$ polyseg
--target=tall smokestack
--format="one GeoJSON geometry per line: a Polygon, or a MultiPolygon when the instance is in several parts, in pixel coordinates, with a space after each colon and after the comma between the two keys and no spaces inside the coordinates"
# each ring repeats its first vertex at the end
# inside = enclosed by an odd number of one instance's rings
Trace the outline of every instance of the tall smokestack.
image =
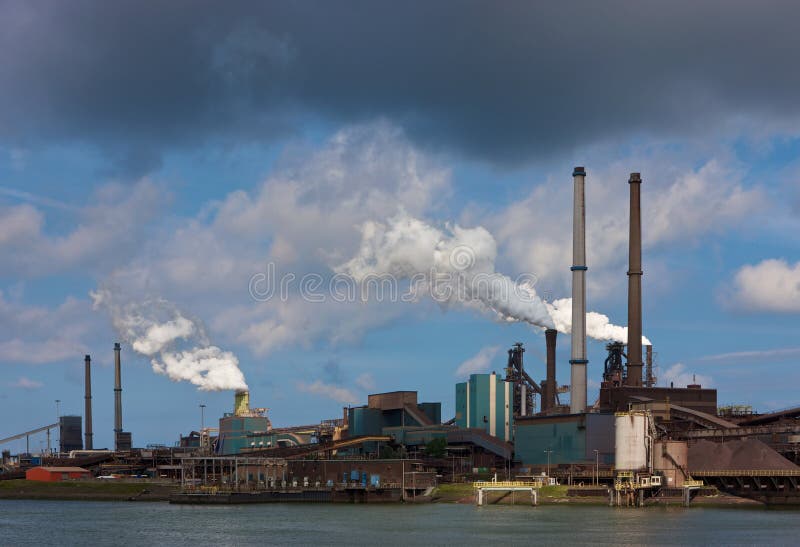
{"type": "Polygon", "coordinates": [[[115,434],[115,449],[120,451],[119,441],[119,437],[123,430],[122,427],[122,408],[121,395],[122,391],[121,384],[121,367],[120,356],[121,348],[119,343],[115,343],[114,347],[115,361],[115,385],[114,389],[115,403],[114,430],[115,434]]]}
{"type": "Polygon", "coordinates": [[[556,352],[557,330],[548,328],[545,332],[546,348],[546,372],[545,393],[542,403],[543,411],[551,410],[555,405],[556,383],[556,352]]]}
{"type": "Polygon", "coordinates": [[[584,186],[586,173],[583,167],[575,167],[573,172],[574,186],[573,235],[572,294],[572,304],[571,369],[571,380],[570,413],[581,413],[586,411],[587,389],[586,328],[585,276],[587,269],[585,257],[585,205],[584,186]]]}
{"type": "Polygon", "coordinates": [[[91,377],[91,359],[90,355],[85,355],[85,410],[84,417],[85,421],[84,446],[86,450],[93,450],[92,413],[91,377]]]}
{"type": "Polygon", "coordinates": [[[630,196],[629,270],[628,274],[628,326],[627,371],[626,386],[640,387],[642,383],[642,319],[641,278],[643,274],[641,262],[641,223],[640,200],[641,177],[639,173],[631,173],[629,180],[630,196]]]}

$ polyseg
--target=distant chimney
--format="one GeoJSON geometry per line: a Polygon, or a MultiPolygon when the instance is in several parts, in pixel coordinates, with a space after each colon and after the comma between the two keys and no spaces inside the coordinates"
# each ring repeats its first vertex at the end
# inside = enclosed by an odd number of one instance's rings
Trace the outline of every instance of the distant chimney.
{"type": "Polygon", "coordinates": [[[587,367],[588,361],[586,357],[586,291],[585,278],[587,269],[585,247],[585,205],[584,186],[586,173],[583,167],[575,167],[573,172],[574,192],[573,229],[572,299],[571,373],[570,413],[585,413],[587,398],[587,367]]]}
{"type": "Polygon", "coordinates": [[[548,328],[545,332],[546,348],[546,372],[545,391],[542,403],[542,411],[545,412],[555,408],[556,382],[556,352],[557,330],[548,328]]]}
{"type": "Polygon", "coordinates": [[[115,449],[120,451],[120,435],[123,431],[122,426],[122,408],[121,395],[122,391],[121,384],[121,363],[120,359],[121,347],[119,343],[115,343],[114,345],[115,383],[114,391],[115,405],[114,427],[115,437],[115,449]]]}
{"type": "Polygon", "coordinates": [[[235,416],[245,416],[250,412],[249,390],[238,390],[235,392],[234,411],[235,416]]]}
{"type": "Polygon", "coordinates": [[[642,311],[641,288],[642,267],[641,260],[641,223],[640,200],[641,177],[639,173],[631,173],[629,180],[630,196],[629,257],[628,284],[628,328],[627,369],[626,386],[642,387],[642,311]]]}
{"type": "Polygon", "coordinates": [[[85,421],[84,446],[86,450],[93,450],[92,410],[91,379],[91,359],[90,355],[85,355],[85,415],[84,417],[85,421]]]}

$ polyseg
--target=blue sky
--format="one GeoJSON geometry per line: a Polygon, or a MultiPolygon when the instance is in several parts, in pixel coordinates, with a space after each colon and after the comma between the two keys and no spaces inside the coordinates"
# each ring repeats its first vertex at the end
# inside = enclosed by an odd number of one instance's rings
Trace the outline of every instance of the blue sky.
{"type": "MultiPolygon", "coordinates": [[[[542,332],[524,323],[502,322],[479,306],[454,303],[444,308],[423,296],[418,303],[307,303],[294,290],[285,301],[257,302],[249,295],[248,282],[272,261],[280,274],[318,274],[326,278],[360,252],[364,223],[388,224],[400,213],[440,230],[484,227],[496,246],[495,269],[510,276],[535,274],[537,292],[549,300],[570,296],[572,166],[587,166],[588,309],[606,314],[617,325],[626,324],[627,176],[641,171],[644,244],[644,333],[654,342],[660,382],[698,380],[719,390],[720,403],[753,404],[759,411],[795,405],[800,353],[800,204],[798,111],[783,91],[795,84],[778,61],[798,41],[779,2],[765,15],[736,4],[710,30],[693,20],[687,40],[703,46],[708,58],[699,62],[669,42],[686,6],[664,14],[649,8],[599,22],[586,42],[562,51],[560,31],[519,39],[520,54],[499,37],[521,32],[510,13],[485,16],[481,3],[469,3],[462,21],[446,31],[456,42],[479,20],[483,42],[464,41],[464,60],[478,77],[471,81],[453,67],[450,46],[436,39],[435,14],[378,3],[359,19],[343,8],[332,15],[344,27],[386,30],[331,36],[316,31],[322,5],[307,13],[276,5],[254,15],[238,4],[215,19],[208,8],[178,24],[179,8],[127,7],[126,20],[90,2],[59,19],[24,3],[6,2],[0,32],[13,47],[0,61],[0,176],[0,438],[55,421],[57,398],[63,413],[83,414],[83,354],[92,354],[95,446],[112,445],[113,342],[123,340],[123,421],[137,445],[172,442],[200,424],[199,403],[206,404],[206,424],[232,407],[231,391],[206,392],[160,374],[116,332],[106,311],[93,308],[89,292],[108,286],[132,301],[162,297],[205,328],[209,342],[236,354],[256,405],[269,407],[274,426],[302,424],[339,416],[344,404],[365,402],[368,392],[413,388],[423,400],[443,401],[443,416],[452,416],[457,368],[500,372],[510,345],[522,340],[533,378],[544,377],[542,332]],[[621,53],[614,29],[627,18],[656,19],[645,51],[621,53]],[[174,51],[150,65],[145,51],[120,45],[165,39],[176,35],[174,51]],[[762,18],[773,24],[771,43],[753,42],[746,55],[722,31],[757,39],[762,18]],[[624,75],[645,68],[655,81],[642,81],[647,98],[619,84],[624,75]],[[82,28],[81,11],[117,30],[116,38],[82,28]],[[403,25],[415,25],[420,38],[412,46],[401,39],[403,25]],[[31,27],[49,37],[35,48],[25,41],[31,27]],[[577,62],[585,74],[576,81],[565,67],[577,62]],[[324,48],[326,38],[351,55],[345,57],[324,48]],[[523,66],[526,58],[540,64],[533,75],[523,66]],[[156,17],[165,28],[144,23],[156,17]],[[64,65],[69,77],[52,69],[64,65]]],[[[605,355],[603,342],[589,341],[590,402],[594,401],[605,355]]],[[[558,10],[538,13],[523,5],[508,9],[536,26],[568,16],[558,10]]],[[[558,351],[558,381],[568,383],[569,339],[562,333],[558,351]]]]}

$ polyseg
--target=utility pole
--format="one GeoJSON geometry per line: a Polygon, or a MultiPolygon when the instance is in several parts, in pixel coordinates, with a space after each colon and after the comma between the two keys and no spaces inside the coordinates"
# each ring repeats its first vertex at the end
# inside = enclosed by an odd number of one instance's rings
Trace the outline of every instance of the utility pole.
{"type": "Polygon", "coordinates": [[[599,485],[599,451],[596,449],[592,450],[594,451],[596,457],[595,476],[595,485],[599,485]]]}
{"type": "MultiPolygon", "coordinates": [[[[60,440],[61,431],[60,426],[60,399],[55,399],[57,414],[57,423],[59,423],[59,442],[60,440]]],[[[48,453],[49,453],[51,449],[50,440],[50,433],[48,429],[47,433],[48,445],[48,453]]]]}
{"type": "Polygon", "coordinates": [[[550,456],[552,452],[553,451],[549,448],[543,451],[547,454],[547,474],[548,482],[549,484],[550,472],[550,456]]]}

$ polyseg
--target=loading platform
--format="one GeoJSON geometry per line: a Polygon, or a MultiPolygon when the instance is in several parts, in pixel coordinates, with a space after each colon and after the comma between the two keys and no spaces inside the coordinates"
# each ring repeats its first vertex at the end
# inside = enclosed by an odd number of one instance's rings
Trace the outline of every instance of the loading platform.
{"type": "Polygon", "coordinates": [[[690,472],[693,478],[702,479],[705,484],[733,495],[757,500],[770,505],[800,505],[800,469],[775,469],[769,470],[747,469],[729,469],[725,470],[699,470],[690,472]]]}
{"type": "Polygon", "coordinates": [[[538,505],[538,490],[543,484],[538,481],[533,482],[521,481],[478,481],[473,483],[473,487],[477,490],[476,503],[479,507],[485,504],[486,498],[485,494],[489,492],[497,492],[512,493],[520,491],[530,493],[531,505],[535,506],[538,505]]]}

